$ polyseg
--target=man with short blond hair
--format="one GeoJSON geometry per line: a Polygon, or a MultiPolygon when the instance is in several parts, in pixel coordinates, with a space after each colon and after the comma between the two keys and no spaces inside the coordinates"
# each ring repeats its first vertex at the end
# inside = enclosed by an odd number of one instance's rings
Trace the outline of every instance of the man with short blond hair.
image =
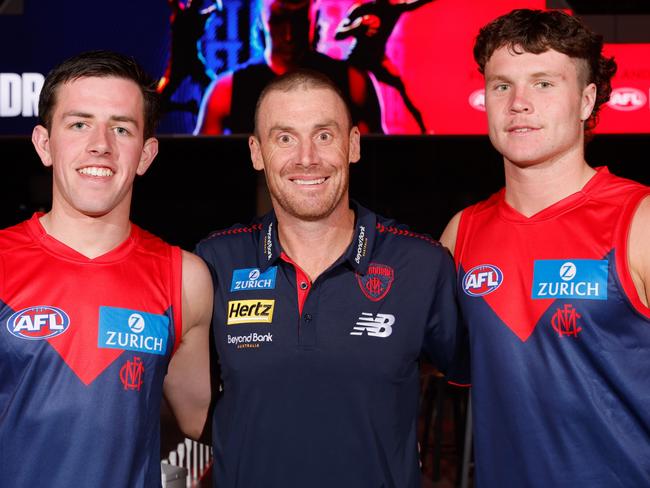
{"type": "Polygon", "coordinates": [[[297,71],[276,79],[264,90],[257,105],[255,134],[248,139],[254,169],[264,171],[274,210],[247,226],[237,225],[214,234],[198,245],[198,252],[208,263],[215,281],[214,339],[219,358],[223,395],[218,399],[214,419],[215,487],[340,488],[387,487],[420,488],[420,474],[417,451],[417,423],[419,376],[418,359],[423,352],[443,371],[447,369],[456,345],[456,313],[453,263],[447,252],[435,241],[377,215],[348,198],[349,165],[360,160],[360,135],[336,86],[320,73],[297,71]]]}

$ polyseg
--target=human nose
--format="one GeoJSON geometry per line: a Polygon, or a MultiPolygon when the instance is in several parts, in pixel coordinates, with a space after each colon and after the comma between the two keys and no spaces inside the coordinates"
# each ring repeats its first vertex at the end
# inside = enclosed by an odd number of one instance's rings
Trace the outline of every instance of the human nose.
{"type": "Polygon", "coordinates": [[[533,110],[533,106],[525,88],[515,88],[512,92],[510,103],[510,111],[517,113],[531,113],[533,110]]]}
{"type": "Polygon", "coordinates": [[[112,151],[111,137],[108,128],[102,127],[97,127],[92,131],[87,148],[89,152],[95,155],[103,155],[110,154],[112,151]]]}
{"type": "Polygon", "coordinates": [[[302,166],[311,166],[316,162],[317,158],[317,150],[312,140],[308,140],[300,142],[299,148],[298,163],[302,166]]]}

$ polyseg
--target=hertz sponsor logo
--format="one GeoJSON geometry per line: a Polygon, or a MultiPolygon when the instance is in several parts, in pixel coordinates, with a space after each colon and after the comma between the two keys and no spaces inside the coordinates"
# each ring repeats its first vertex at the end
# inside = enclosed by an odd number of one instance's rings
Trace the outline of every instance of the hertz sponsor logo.
{"type": "Polygon", "coordinates": [[[246,323],[272,323],[275,300],[236,300],[228,302],[227,321],[227,325],[234,325],[246,323]]]}

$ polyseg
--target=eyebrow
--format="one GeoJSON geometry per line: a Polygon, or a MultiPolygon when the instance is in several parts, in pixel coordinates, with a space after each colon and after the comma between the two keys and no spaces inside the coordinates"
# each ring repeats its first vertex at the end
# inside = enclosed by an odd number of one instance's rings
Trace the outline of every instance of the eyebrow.
{"type": "MultiPolygon", "coordinates": [[[[340,129],[339,123],[333,119],[317,122],[313,127],[313,130],[317,130],[325,128],[334,127],[332,128],[340,129]]],[[[285,131],[290,132],[294,131],[294,127],[290,126],[280,125],[282,124],[277,124],[269,128],[268,132],[269,136],[275,132],[281,132],[285,131]]]]}
{"type": "MultiPolygon", "coordinates": [[[[566,77],[562,74],[558,72],[554,71],[538,71],[527,76],[530,78],[556,78],[565,79],[566,77]]],[[[511,79],[509,76],[501,74],[496,74],[485,78],[486,82],[501,81],[510,81],[511,79]]]]}
{"type": "MultiPolygon", "coordinates": [[[[124,122],[133,124],[136,127],[138,127],[138,121],[134,118],[129,116],[121,115],[111,115],[109,120],[117,122],[124,122]]],[[[94,115],[89,113],[78,111],[71,111],[65,112],[62,116],[63,118],[74,117],[89,119],[94,119],[95,117],[94,115]]]]}

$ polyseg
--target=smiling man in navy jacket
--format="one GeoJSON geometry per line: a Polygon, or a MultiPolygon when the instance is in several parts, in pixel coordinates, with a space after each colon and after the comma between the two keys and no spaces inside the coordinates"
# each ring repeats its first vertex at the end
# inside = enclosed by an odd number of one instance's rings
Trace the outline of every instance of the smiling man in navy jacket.
{"type": "Polygon", "coordinates": [[[418,360],[423,352],[443,371],[449,366],[456,342],[457,315],[454,297],[455,273],[451,257],[435,240],[414,233],[348,200],[349,165],[360,158],[360,135],[337,88],[321,74],[299,70],[276,79],[263,90],[257,105],[254,135],[248,139],[254,168],[265,172],[274,211],[246,226],[238,225],[210,236],[198,246],[198,253],[208,262],[216,284],[213,330],[224,389],[214,415],[215,482],[218,487],[420,487],[416,432],[419,381],[418,360]]]}

